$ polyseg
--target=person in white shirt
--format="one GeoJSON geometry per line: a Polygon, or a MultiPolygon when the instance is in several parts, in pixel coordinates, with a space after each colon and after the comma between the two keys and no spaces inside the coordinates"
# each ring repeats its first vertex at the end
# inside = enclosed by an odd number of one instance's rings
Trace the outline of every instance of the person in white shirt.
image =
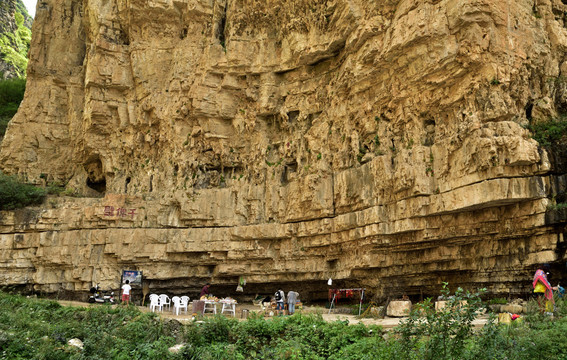
{"type": "Polygon", "coordinates": [[[294,291],[289,291],[287,295],[288,307],[288,313],[289,315],[293,315],[295,311],[295,307],[297,300],[299,296],[299,293],[294,291]]]}
{"type": "Polygon", "coordinates": [[[130,295],[131,287],[129,284],[129,280],[126,280],[124,285],[122,287],[122,302],[123,302],[127,305],[129,305],[130,301],[130,295]]]}

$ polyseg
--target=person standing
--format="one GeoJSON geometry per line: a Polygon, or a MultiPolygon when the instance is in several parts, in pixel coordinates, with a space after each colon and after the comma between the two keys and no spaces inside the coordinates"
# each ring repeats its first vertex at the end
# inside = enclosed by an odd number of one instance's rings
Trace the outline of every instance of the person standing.
{"type": "Polygon", "coordinates": [[[210,284],[211,283],[206,283],[206,284],[202,289],[200,293],[200,298],[204,296],[210,295],[210,290],[209,292],[210,284]]]}
{"type": "Polygon", "coordinates": [[[532,284],[534,289],[533,292],[537,296],[537,300],[541,313],[552,313],[554,305],[553,292],[552,286],[550,284],[547,277],[550,268],[549,264],[545,264],[539,269],[537,269],[534,275],[533,282],[532,284]]]}
{"type": "Polygon", "coordinates": [[[295,307],[297,300],[300,294],[294,291],[289,291],[287,295],[288,309],[288,313],[289,315],[293,315],[295,311],[295,307]]]}
{"type": "Polygon", "coordinates": [[[278,314],[278,315],[282,315],[284,313],[284,309],[285,295],[283,291],[284,290],[278,289],[274,295],[276,302],[276,310],[278,314]]]}
{"type": "Polygon", "coordinates": [[[126,280],[124,285],[122,287],[122,302],[123,302],[127,305],[131,304],[130,303],[130,298],[131,286],[128,284],[130,283],[129,280],[126,280]]]}

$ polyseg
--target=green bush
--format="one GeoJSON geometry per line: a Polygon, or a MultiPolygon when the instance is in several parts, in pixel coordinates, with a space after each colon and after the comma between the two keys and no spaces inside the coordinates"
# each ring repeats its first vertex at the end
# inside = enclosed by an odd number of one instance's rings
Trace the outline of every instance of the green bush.
{"type": "Polygon", "coordinates": [[[540,122],[533,124],[529,124],[528,129],[532,132],[532,136],[542,147],[548,147],[559,144],[567,133],[567,118],[563,117],[559,119],[551,119],[547,121],[540,122]]]}
{"type": "Polygon", "coordinates": [[[4,135],[6,130],[7,124],[16,113],[20,104],[23,99],[25,90],[26,80],[21,78],[13,78],[15,79],[0,80],[0,138],[4,135]]]}
{"type": "MultiPolygon", "coordinates": [[[[25,78],[14,78],[12,79],[0,80],[0,109],[9,104],[15,104],[16,108],[23,99],[25,90],[26,80],[25,78]]],[[[2,115],[5,113],[0,113],[2,115]]]]}
{"type": "Polygon", "coordinates": [[[473,334],[472,322],[476,317],[478,312],[483,306],[480,297],[480,293],[469,293],[459,287],[451,297],[448,284],[444,282],[442,292],[443,296],[446,300],[446,306],[440,310],[436,311],[430,298],[413,308],[407,320],[401,322],[400,326],[396,330],[401,338],[401,359],[457,359],[462,358],[468,343],[473,334]]]}
{"type": "MultiPolygon", "coordinates": [[[[467,360],[502,359],[567,359],[567,320],[561,316],[553,319],[539,315],[523,317],[523,321],[507,325],[497,324],[493,315],[482,329],[472,332],[471,322],[481,305],[478,293],[472,294],[458,289],[452,297],[448,297],[448,305],[443,311],[434,312],[430,300],[417,307],[408,319],[392,332],[386,334],[377,326],[351,325],[346,321],[325,322],[320,315],[304,316],[300,314],[270,319],[254,316],[244,321],[226,318],[220,315],[184,325],[171,320],[163,321],[155,313],[142,313],[135,307],[94,306],[89,308],[65,307],[53,301],[27,298],[0,292],[0,358],[5,359],[194,359],[202,360],[225,359],[323,359],[338,360],[459,359],[467,360]],[[70,338],[79,338],[85,344],[82,351],[66,344],[70,338]],[[167,349],[177,343],[186,344],[178,354],[171,354],[167,349]]],[[[444,295],[450,295],[445,286],[444,295]]]]}
{"type": "Polygon", "coordinates": [[[14,177],[6,175],[0,172],[0,210],[11,210],[31,205],[37,205],[42,203],[46,196],[46,192],[44,189],[28,184],[21,183],[14,177]]]}
{"type": "Polygon", "coordinates": [[[494,305],[495,304],[499,304],[503,305],[508,303],[508,300],[504,298],[493,298],[488,301],[488,304],[494,305]]]}

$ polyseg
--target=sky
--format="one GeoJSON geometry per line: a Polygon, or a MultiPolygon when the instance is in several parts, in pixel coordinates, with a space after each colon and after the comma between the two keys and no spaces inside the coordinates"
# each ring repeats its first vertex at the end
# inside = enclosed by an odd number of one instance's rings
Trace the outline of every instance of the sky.
{"type": "Polygon", "coordinates": [[[35,13],[36,5],[37,0],[23,0],[23,2],[27,9],[30,16],[35,17],[35,13]]]}

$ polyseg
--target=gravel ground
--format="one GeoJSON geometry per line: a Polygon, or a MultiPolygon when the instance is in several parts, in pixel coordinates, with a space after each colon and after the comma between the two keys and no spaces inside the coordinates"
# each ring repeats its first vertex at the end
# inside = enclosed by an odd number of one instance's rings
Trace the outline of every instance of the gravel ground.
{"type": "MultiPolygon", "coordinates": [[[[359,319],[354,315],[338,314],[328,313],[328,309],[321,307],[307,307],[302,311],[305,313],[321,313],[324,320],[329,322],[341,320],[341,321],[348,320],[350,324],[355,324],[362,323],[366,325],[379,325],[386,330],[397,326],[403,318],[393,318],[387,317],[383,319],[365,318],[359,319]]],[[[175,319],[181,322],[187,322],[192,321],[192,311],[190,310],[185,314],[176,315],[167,309],[158,313],[162,318],[175,319]]],[[[248,310],[249,313],[262,311],[258,305],[244,304],[238,304],[236,308],[236,318],[241,319],[242,310],[248,310]]],[[[81,307],[98,306],[105,306],[100,304],[91,304],[84,302],[59,300],[58,302],[65,306],[77,306],[81,307]]],[[[473,325],[477,328],[484,326],[488,319],[488,315],[483,315],[473,321],[473,325]]],[[[144,307],[138,306],[141,311],[150,312],[149,307],[145,306],[144,307]]],[[[217,309],[220,311],[220,305],[217,309]]],[[[120,305],[111,305],[114,306],[122,306],[120,305]]]]}

